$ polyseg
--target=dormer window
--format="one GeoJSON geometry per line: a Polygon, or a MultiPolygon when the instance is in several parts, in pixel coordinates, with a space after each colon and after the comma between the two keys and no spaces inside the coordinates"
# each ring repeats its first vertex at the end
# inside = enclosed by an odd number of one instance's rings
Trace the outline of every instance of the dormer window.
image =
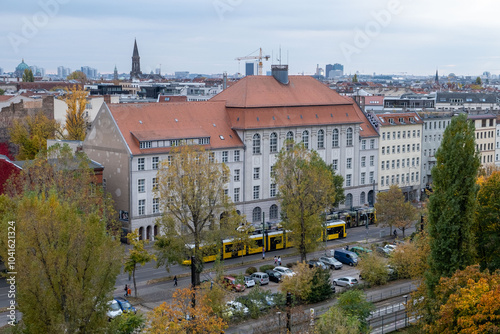
{"type": "Polygon", "coordinates": [[[394,125],[395,123],[393,118],[389,118],[389,123],[394,125]]]}

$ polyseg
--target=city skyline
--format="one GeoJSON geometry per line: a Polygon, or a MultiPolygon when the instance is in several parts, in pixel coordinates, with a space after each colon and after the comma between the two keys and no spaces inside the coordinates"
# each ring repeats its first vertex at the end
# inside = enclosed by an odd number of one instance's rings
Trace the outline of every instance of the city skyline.
{"type": "Polygon", "coordinates": [[[161,66],[162,74],[172,74],[176,71],[211,74],[226,72],[230,74],[245,72],[245,61],[238,62],[235,58],[245,56],[262,47],[265,54],[272,55],[272,60],[264,61],[264,73],[270,69],[271,63],[277,64],[281,45],[281,62],[290,64],[290,74],[315,74],[317,63],[323,70],[326,64],[340,63],[344,65],[344,73],[431,75],[438,69],[440,74],[479,75],[486,71],[500,75],[500,47],[490,43],[499,25],[495,18],[496,9],[500,9],[500,4],[487,0],[480,0],[472,7],[464,0],[435,3],[429,0],[417,1],[403,0],[375,1],[356,3],[336,3],[329,1],[317,1],[306,6],[302,3],[280,1],[271,3],[239,0],[185,1],[174,0],[167,3],[121,1],[118,7],[115,3],[91,1],[80,3],[70,0],[42,0],[4,3],[1,18],[4,23],[0,29],[0,39],[3,46],[0,51],[0,67],[11,73],[23,58],[27,64],[45,68],[47,73],[56,73],[59,66],[75,69],[85,66],[96,68],[102,73],[112,73],[116,64],[119,73],[130,73],[133,42],[136,37],[141,60],[141,70],[147,74],[161,66]]]}

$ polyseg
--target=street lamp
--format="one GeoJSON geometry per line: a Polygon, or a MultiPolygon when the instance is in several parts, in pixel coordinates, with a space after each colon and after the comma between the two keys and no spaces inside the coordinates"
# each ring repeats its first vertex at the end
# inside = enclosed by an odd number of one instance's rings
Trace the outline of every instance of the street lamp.
{"type": "Polygon", "coordinates": [[[408,295],[404,295],[403,297],[405,298],[405,327],[409,326],[408,325],[407,320],[408,320],[407,311],[407,307],[408,295]]]}
{"type": "Polygon", "coordinates": [[[281,332],[281,312],[278,311],[276,314],[278,315],[278,320],[279,324],[278,329],[278,334],[282,333],[281,332]]]}

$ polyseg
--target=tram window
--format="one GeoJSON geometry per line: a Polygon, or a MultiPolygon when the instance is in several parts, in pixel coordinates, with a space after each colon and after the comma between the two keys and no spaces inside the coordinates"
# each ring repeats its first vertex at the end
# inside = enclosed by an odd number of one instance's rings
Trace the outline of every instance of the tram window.
{"type": "Polygon", "coordinates": [[[256,241],[257,247],[263,247],[263,239],[259,239],[257,240],[256,241]]]}
{"type": "Polygon", "coordinates": [[[231,253],[232,251],[232,244],[229,244],[225,246],[225,252],[227,253],[231,253]]]}

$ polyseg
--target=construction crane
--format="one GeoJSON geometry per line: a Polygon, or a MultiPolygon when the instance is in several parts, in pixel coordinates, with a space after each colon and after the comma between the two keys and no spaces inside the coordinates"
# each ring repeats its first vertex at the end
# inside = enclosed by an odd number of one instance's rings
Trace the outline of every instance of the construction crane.
{"type": "Polygon", "coordinates": [[[244,60],[248,60],[252,59],[254,60],[258,60],[258,75],[262,75],[263,68],[263,64],[262,60],[265,59],[266,61],[269,60],[270,56],[268,55],[263,56],[262,49],[263,48],[259,48],[259,49],[251,53],[256,53],[254,52],[259,51],[259,55],[257,56],[251,56],[239,57],[235,59],[239,61],[244,60]]]}

